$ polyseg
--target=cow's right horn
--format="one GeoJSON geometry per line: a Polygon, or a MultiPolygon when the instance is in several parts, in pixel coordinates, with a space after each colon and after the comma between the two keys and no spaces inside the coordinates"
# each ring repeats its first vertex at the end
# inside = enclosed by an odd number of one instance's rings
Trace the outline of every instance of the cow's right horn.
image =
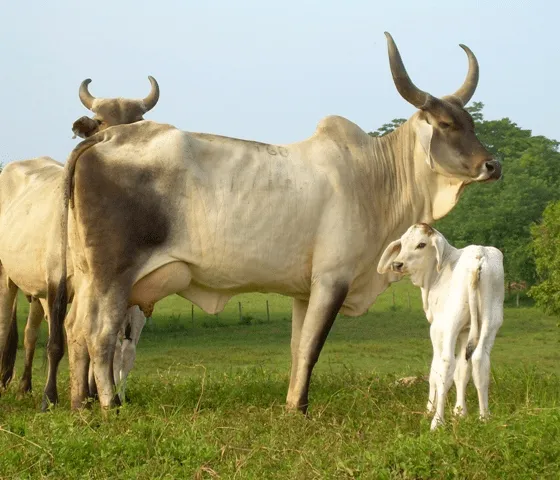
{"type": "Polygon", "coordinates": [[[151,76],[147,76],[151,84],[151,90],[148,96],[143,99],[144,106],[146,112],[152,109],[157,103],[159,99],[159,86],[156,80],[151,76]]]}
{"type": "Polygon", "coordinates": [[[91,110],[95,97],[91,95],[88,89],[88,85],[91,83],[91,79],[88,78],[83,81],[80,86],[79,91],[79,97],[82,103],[87,109],[91,110]]]}
{"type": "Polygon", "coordinates": [[[411,80],[405,68],[397,47],[392,37],[388,32],[384,32],[388,43],[388,51],[391,71],[396,88],[402,97],[411,104],[420,109],[425,109],[433,98],[430,94],[419,89],[411,80]]]}

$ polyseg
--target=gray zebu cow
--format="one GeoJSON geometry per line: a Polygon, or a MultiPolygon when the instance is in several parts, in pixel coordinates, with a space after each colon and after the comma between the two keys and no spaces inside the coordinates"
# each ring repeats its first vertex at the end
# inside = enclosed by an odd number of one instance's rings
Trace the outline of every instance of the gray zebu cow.
{"type": "MultiPolygon", "coordinates": [[[[8,233],[0,236],[0,386],[5,388],[12,377],[18,340],[16,317],[16,296],[18,287],[30,297],[30,307],[24,342],[26,353],[24,372],[20,384],[20,392],[24,393],[31,390],[32,364],[39,325],[48,310],[47,299],[52,303],[53,297],[49,295],[57,281],[49,282],[48,269],[60,262],[57,241],[60,235],[59,223],[64,173],[63,165],[48,157],[9,163],[0,174],[0,231],[8,233]]],[[[143,120],[142,114],[153,108],[159,99],[159,87],[154,77],[149,77],[152,87],[149,95],[145,99],[107,98],[94,98],[86,87],[92,80],[83,80],[78,93],[84,105],[96,114],[93,119],[84,116],[73,124],[74,134],[85,137],[114,125],[125,124],[143,120]]],[[[121,338],[117,343],[119,353],[115,357],[115,374],[121,380],[123,389],[129,372],[134,363],[135,349],[146,318],[135,307],[127,313],[125,325],[121,331],[121,338]]],[[[72,277],[71,267],[68,271],[68,278],[72,277]]],[[[53,378],[53,372],[49,370],[49,379],[53,378]]]]}
{"type": "MultiPolygon", "coordinates": [[[[107,408],[117,403],[111,367],[116,334],[128,305],[138,305],[148,315],[157,301],[175,292],[212,314],[221,311],[232,295],[248,291],[275,292],[293,297],[292,340],[292,370],[286,405],[307,411],[310,376],[337,313],[362,315],[390,282],[375,270],[380,256],[389,241],[403,233],[410,224],[421,221],[430,223],[449,212],[468,183],[496,180],[501,176],[501,166],[475,137],[473,118],[463,109],[476,90],[479,68],[473,53],[463,45],[469,59],[469,71],[465,83],[452,95],[438,99],[417,88],[409,79],[393,39],[387,34],[390,64],[395,84],[403,98],[419,109],[404,125],[385,137],[373,138],[347,119],[335,116],[322,119],[312,137],[299,143],[278,146],[206,134],[184,132],[173,127],[147,121],[108,129],[82,142],[72,152],[67,163],[65,211],[63,218],[62,252],[69,241],[79,280],[67,321],[71,375],[71,406],[79,409],[87,394],[87,356],[91,353],[101,406],[107,408]]],[[[62,273],[53,312],[57,327],[62,329],[61,305],[65,305],[66,275],[62,273]]]]}

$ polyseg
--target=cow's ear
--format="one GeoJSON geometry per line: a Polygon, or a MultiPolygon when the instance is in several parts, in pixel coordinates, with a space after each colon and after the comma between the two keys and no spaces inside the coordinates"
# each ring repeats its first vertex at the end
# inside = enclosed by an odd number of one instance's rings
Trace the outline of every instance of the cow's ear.
{"type": "Polygon", "coordinates": [[[416,125],[416,131],[417,137],[426,155],[426,162],[430,168],[430,169],[434,170],[434,162],[431,153],[431,142],[433,134],[433,129],[432,124],[428,123],[427,119],[422,116],[417,119],[416,125]]]}
{"type": "Polygon", "coordinates": [[[436,264],[437,272],[440,272],[442,267],[443,261],[443,256],[445,248],[445,241],[442,235],[434,234],[432,237],[432,244],[436,251],[436,258],[437,266],[436,264]]]}
{"type": "Polygon", "coordinates": [[[391,265],[396,257],[397,257],[401,250],[401,240],[399,239],[390,243],[387,247],[383,253],[379,262],[377,268],[378,273],[383,274],[388,273],[391,269],[391,265]]]}

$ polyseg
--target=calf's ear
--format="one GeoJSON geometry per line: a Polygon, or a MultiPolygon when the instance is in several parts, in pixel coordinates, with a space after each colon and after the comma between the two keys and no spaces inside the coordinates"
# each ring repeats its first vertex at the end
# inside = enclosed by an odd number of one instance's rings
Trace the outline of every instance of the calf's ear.
{"type": "Polygon", "coordinates": [[[438,234],[434,234],[432,237],[432,244],[436,251],[436,258],[437,266],[436,264],[437,272],[440,272],[442,267],[443,261],[443,256],[446,242],[442,235],[438,234]]]}
{"type": "Polygon", "coordinates": [[[392,242],[388,245],[383,253],[379,262],[377,268],[378,273],[384,274],[390,271],[392,263],[401,251],[401,240],[399,239],[392,242]]]}

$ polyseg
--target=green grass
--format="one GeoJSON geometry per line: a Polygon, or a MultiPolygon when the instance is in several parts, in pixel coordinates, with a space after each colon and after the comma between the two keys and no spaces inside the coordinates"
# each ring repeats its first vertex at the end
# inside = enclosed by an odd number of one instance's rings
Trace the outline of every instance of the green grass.
{"type": "MultiPolygon", "coordinates": [[[[279,296],[245,295],[234,298],[220,316],[207,315],[195,308],[193,323],[190,303],[172,296],[159,304],[140,341],[136,366],[131,375],[128,389],[131,400],[109,421],[102,420],[97,407],[90,411],[69,413],[67,363],[64,359],[61,375],[61,406],[46,414],[38,413],[44,374],[41,368],[42,352],[38,352],[35,371],[35,393],[22,400],[16,400],[14,384],[0,399],[0,478],[274,478],[528,478],[560,478],[560,330],[557,319],[547,316],[523,301],[521,308],[506,307],[505,320],[492,353],[493,371],[490,398],[492,417],[486,424],[478,421],[475,389],[470,385],[468,403],[472,415],[460,421],[448,416],[448,424],[439,432],[429,432],[429,419],[423,412],[427,397],[427,383],[420,382],[405,388],[394,383],[401,376],[426,375],[431,358],[428,324],[421,309],[418,291],[402,281],[380,297],[367,314],[358,318],[338,317],[317,366],[311,388],[311,406],[308,418],[284,411],[289,368],[290,300],[279,296]],[[243,311],[240,320],[237,301],[242,301],[243,311]],[[269,299],[270,321],[266,313],[266,300],[269,299]]],[[[23,323],[26,310],[22,303],[19,320],[23,323]]]]}

